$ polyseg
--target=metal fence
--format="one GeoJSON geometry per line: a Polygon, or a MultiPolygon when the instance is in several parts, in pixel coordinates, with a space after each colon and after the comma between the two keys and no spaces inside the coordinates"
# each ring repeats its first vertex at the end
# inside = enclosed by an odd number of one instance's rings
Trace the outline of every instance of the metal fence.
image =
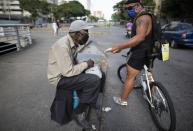
{"type": "Polygon", "coordinates": [[[30,28],[28,24],[0,24],[0,53],[6,52],[11,50],[16,49],[18,51],[27,46],[31,44],[32,44],[31,34],[30,32],[30,28]]]}

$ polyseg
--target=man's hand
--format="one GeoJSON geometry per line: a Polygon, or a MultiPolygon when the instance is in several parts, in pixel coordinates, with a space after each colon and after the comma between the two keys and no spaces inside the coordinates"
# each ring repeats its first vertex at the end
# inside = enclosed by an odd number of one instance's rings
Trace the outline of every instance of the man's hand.
{"type": "Polygon", "coordinates": [[[90,68],[94,66],[94,61],[90,59],[87,61],[86,61],[88,65],[88,68],[90,68]]]}
{"type": "Polygon", "coordinates": [[[118,45],[114,45],[111,50],[112,53],[118,53],[122,50],[118,45]]]}
{"type": "Polygon", "coordinates": [[[117,45],[116,45],[111,48],[106,49],[104,52],[106,53],[106,52],[119,53],[122,49],[117,45]]]}

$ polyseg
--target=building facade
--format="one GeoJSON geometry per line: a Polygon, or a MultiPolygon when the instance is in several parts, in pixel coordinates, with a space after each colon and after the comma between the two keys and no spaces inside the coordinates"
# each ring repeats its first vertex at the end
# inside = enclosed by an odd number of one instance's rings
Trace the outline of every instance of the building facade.
{"type": "Polygon", "coordinates": [[[102,11],[93,11],[93,14],[94,16],[99,18],[102,19],[104,18],[104,15],[102,11]]]}
{"type": "Polygon", "coordinates": [[[30,16],[30,13],[26,12],[28,11],[24,11],[20,8],[19,4],[19,0],[1,0],[0,3],[0,19],[10,19],[8,20],[13,19],[19,19],[24,16],[30,16]]]}

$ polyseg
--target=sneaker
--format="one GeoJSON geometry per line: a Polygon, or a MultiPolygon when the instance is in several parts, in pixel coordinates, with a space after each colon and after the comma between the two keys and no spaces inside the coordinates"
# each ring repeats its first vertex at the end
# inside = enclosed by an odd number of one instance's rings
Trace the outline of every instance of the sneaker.
{"type": "Polygon", "coordinates": [[[127,106],[128,102],[127,104],[127,101],[120,100],[122,99],[119,97],[115,97],[114,95],[113,99],[115,103],[120,105],[123,106],[127,106]]]}

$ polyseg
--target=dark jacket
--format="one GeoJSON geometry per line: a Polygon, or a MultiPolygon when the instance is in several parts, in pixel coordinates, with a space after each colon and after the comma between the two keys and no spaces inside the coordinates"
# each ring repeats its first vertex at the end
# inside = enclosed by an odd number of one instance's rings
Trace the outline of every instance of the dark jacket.
{"type": "Polygon", "coordinates": [[[65,124],[66,124],[72,120],[72,114],[73,110],[72,103],[72,91],[70,90],[65,90],[60,88],[60,90],[57,86],[55,97],[52,104],[50,109],[51,113],[51,119],[57,122],[62,125],[65,124]]]}
{"type": "MultiPolygon", "coordinates": [[[[51,119],[57,122],[62,125],[65,124],[66,124],[72,120],[73,107],[72,104],[72,90],[68,90],[64,88],[58,88],[61,86],[57,86],[55,97],[50,109],[51,113],[51,119]]],[[[102,76],[100,92],[103,93],[104,89],[104,88],[106,77],[104,72],[102,72],[102,76]]]]}

